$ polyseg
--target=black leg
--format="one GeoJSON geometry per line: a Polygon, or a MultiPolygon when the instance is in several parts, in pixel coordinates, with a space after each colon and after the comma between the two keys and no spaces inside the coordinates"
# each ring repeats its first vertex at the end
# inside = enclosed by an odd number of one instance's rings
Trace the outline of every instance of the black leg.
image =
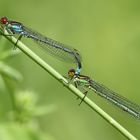
{"type": "Polygon", "coordinates": [[[74,84],[77,89],[78,87],[76,81],[74,84]]]}
{"type": "Polygon", "coordinates": [[[13,34],[11,34],[5,35],[4,33],[0,32],[0,35],[7,36],[13,36],[13,34]]]}
{"type": "Polygon", "coordinates": [[[62,85],[65,85],[66,84],[69,85],[73,79],[74,78],[71,79],[65,76],[62,76],[69,81],[68,82],[67,84],[63,79],[59,79],[59,80],[64,82],[65,84],[62,85]]]}
{"type": "Polygon", "coordinates": [[[69,78],[69,80],[68,84],[71,84],[73,80],[73,78],[69,78]]]}
{"type": "Polygon", "coordinates": [[[88,92],[87,90],[85,93],[84,91],[84,96],[79,104],[80,107],[81,104],[84,100],[88,92]]]}
{"type": "Polygon", "coordinates": [[[14,45],[14,49],[13,47],[14,51],[17,47],[16,46],[19,40],[21,40],[22,36],[22,33],[18,38],[15,44],[14,45]]]}
{"type": "Polygon", "coordinates": [[[58,79],[63,83],[63,86],[65,86],[69,84],[62,79],[58,79]]]}
{"type": "MultiPolygon", "coordinates": [[[[78,87],[78,86],[76,82],[74,82],[74,85],[77,89],[78,87]]],[[[79,97],[78,95],[76,99],[77,99],[78,101],[79,97]]]]}
{"type": "Polygon", "coordinates": [[[13,33],[5,28],[0,28],[0,35],[7,36],[13,36],[13,33]],[[4,31],[5,29],[8,33],[9,34],[5,34],[4,31]]]}

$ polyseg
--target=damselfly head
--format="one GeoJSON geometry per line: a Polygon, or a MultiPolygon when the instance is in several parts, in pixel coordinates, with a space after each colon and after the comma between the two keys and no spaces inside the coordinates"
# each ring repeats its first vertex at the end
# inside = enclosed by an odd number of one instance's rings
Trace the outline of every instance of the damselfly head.
{"type": "Polygon", "coordinates": [[[3,17],[0,19],[0,23],[3,24],[7,24],[8,22],[8,21],[7,17],[3,17]]]}
{"type": "Polygon", "coordinates": [[[70,69],[68,72],[68,76],[71,78],[73,78],[75,74],[75,69],[70,69]]]}

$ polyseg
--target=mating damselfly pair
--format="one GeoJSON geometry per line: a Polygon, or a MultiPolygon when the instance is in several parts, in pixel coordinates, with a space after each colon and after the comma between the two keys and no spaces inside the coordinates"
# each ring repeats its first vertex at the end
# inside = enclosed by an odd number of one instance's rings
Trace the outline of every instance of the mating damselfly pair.
{"type": "Polygon", "coordinates": [[[83,101],[89,89],[93,90],[96,94],[101,96],[102,97],[115,105],[121,109],[125,111],[131,115],[137,118],[140,118],[140,106],[134,103],[122,96],[114,92],[103,85],[99,83],[87,76],[82,75],[80,74],[82,66],[81,61],[81,56],[79,52],[75,49],[59,42],[44,36],[41,34],[23,25],[22,23],[10,20],[7,19],[9,18],[4,17],[0,19],[0,24],[3,31],[5,31],[5,30],[11,35],[19,35],[18,39],[17,41],[21,39],[23,37],[31,38],[33,40],[47,52],[52,55],[57,57],[59,59],[68,62],[76,63],[77,64],[77,68],[76,70],[72,69],[69,70],[68,74],[69,78],[73,80],[74,85],[78,88],[78,87],[82,87],[85,91],[84,93],[85,95],[83,99],[81,100],[83,101]]]}

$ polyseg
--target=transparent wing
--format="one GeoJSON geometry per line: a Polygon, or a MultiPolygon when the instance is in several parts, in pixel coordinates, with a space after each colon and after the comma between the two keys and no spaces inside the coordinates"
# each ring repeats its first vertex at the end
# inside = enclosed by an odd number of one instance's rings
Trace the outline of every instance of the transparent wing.
{"type": "Polygon", "coordinates": [[[122,96],[109,89],[103,85],[98,83],[95,81],[91,80],[90,82],[91,84],[91,88],[93,88],[93,89],[97,94],[106,99],[121,109],[127,112],[131,115],[135,117],[140,119],[140,106],[134,103],[122,96]]]}
{"type": "Polygon", "coordinates": [[[56,57],[61,60],[72,63],[79,63],[77,64],[81,63],[81,56],[79,52],[77,50],[70,47],[59,42],[44,36],[43,35],[24,26],[23,25],[23,29],[25,33],[24,34],[25,36],[33,39],[36,43],[50,54],[56,57]]]}

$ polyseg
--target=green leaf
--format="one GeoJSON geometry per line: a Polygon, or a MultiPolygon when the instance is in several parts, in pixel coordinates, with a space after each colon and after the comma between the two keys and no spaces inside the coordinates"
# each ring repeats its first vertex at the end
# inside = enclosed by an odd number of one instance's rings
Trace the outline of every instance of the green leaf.
{"type": "Polygon", "coordinates": [[[43,116],[54,112],[57,108],[56,106],[52,105],[47,106],[43,105],[44,106],[40,106],[36,107],[36,109],[34,113],[35,116],[43,116]]]}
{"type": "Polygon", "coordinates": [[[0,62],[0,74],[3,76],[7,77],[12,80],[18,81],[22,81],[23,77],[22,76],[18,71],[14,69],[2,62],[0,62]]]}
{"type": "Polygon", "coordinates": [[[8,122],[9,123],[4,123],[0,124],[0,140],[54,140],[53,137],[48,134],[44,133],[37,128],[39,127],[35,127],[34,128],[35,124],[31,127],[31,126],[23,124],[22,125],[18,123],[14,123],[8,122]]]}
{"type": "Polygon", "coordinates": [[[12,51],[11,49],[6,51],[5,51],[1,53],[0,54],[0,60],[3,60],[8,59],[13,57],[21,52],[19,49],[12,51]]]}

